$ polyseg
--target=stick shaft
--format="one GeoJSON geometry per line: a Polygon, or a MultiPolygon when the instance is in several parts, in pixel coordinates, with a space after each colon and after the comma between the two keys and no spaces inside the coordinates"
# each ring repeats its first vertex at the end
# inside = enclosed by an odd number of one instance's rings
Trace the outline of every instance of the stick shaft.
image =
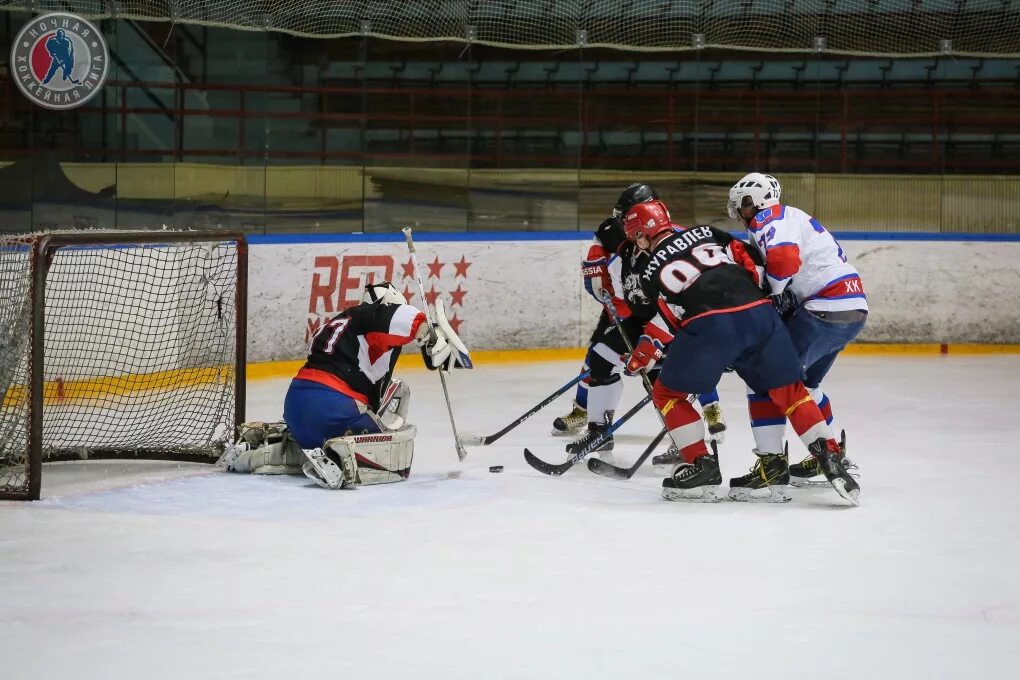
{"type": "Polygon", "coordinates": [[[590,371],[584,371],[533,407],[525,413],[494,434],[485,436],[481,438],[481,444],[486,445],[491,444],[521,424],[577,384],[582,381],[590,375],[590,371]]]}
{"type": "MultiPolygon", "coordinates": [[[[411,228],[406,226],[403,231],[410,255],[420,297],[422,301],[424,312],[430,331],[434,330],[435,324],[428,305],[417,259],[411,228]]],[[[454,438],[455,445],[459,460],[463,461],[467,453],[460,441],[454,417],[447,384],[445,374],[442,368],[438,368],[441,384],[454,438]]]]}

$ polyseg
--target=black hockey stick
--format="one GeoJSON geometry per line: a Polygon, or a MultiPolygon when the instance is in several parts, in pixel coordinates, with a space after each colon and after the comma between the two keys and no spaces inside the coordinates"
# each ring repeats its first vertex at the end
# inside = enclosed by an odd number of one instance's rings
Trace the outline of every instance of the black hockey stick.
{"type": "Polygon", "coordinates": [[[592,439],[585,448],[571,456],[566,462],[559,464],[550,464],[538,458],[525,447],[524,456],[527,463],[540,472],[552,476],[561,476],[575,464],[586,457],[590,453],[601,446],[615,431],[647,404],[651,401],[651,395],[646,395],[641,400],[605,431],[592,439]]]}
{"type": "MultiPolygon", "coordinates": [[[[610,294],[603,288],[598,294],[603,303],[630,355],[633,355],[634,348],[623,327],[621,318],[617,313],[610,294]]],[[[668,432],[669,428],[666,422],[664,414],[656,406],[655,410],[664,429],[662,433],[642,455],[637,462],[638,467],[644,462],[664,435],[668,432]]],[[[642,369],[640,373],[646,391],[650,398],[653,388],[651,381],[646,370],[642,369]]],[[[687,403],[693,403],[698,396],[694,394],[688,394],[687,403]]],[[[637,467],[625,478],[630,479],[637,467]]],[[[589,464],[589,468],[592,472],[596,471],[589,464]]]]}
{"type": "Polygon", "coordinates": [[[510,431],[518,426],[577,384],[589,376],[591,372],[586,370],[561,387],[527,412],[494,434],[482,436],[466,433],[459,434],[459,441],[464,445],[487,445],[494,442],[510,431]]]}
{"type": "Polygon", "coordinates": [[[627,468],[619,467],[611,465],[600,459],[591,459],[587,461],[587,466],[590,471],[598,475],[614,479],[623,480],[627,480],[631,478],[655,449],[667,434],[667,429],[662,429],[631,467],[627,468]]]}

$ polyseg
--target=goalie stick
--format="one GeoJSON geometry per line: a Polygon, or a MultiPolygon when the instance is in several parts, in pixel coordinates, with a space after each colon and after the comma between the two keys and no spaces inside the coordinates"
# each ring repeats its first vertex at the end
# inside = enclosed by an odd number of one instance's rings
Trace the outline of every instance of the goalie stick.
{"type": "Polygon", "coordinates": [[[465,445],[486,445],[491,444],[535,414],[578,383],[582,381],[590,375],[590,371],[584,371],[540,402],[527,412],[494,434],[482,436],[466,433],[462,433],[459,437],[460,442],[465,445]]]}
{"type": "Polygon", "coordinates": [[[559,464],[552,464],[541,460],[526,448],[524,450],[524,456],[527,463],[538,471],[551,476],[560,476],[585,457],[604,443],[607,438],[642,408],[651,401],[651,395],[646,395],[641,400],[605,431],[592,439],[585,448],[572,455],[566,462],[559,464]]]}
{"type": "Polygon", "coordinates": [[[587,465],[589,471],[598,475],[614,479],[623,480],[627,480],[631,478],[652,453],[667,434],[667,430],[663,428],[631,467],[625,468],[614,466],[598,458],[588,460],[587,465]]]}
{"type": "MultiPolygon", "coordinates": [[[[412,236],[412,230],[409,226],[402,229],[410,255],[419,292],[423,305],[423,309],[430,332],[436,327],[430,312],[417,260],[415,247],[412,236]]],[[[454,437],[456,452],[460,461],[464,461],[467,455],[458,435],[451,404],[445,376],[443,369],[439,366],[438,371],[440,377],[445,400],[454,437]]]]}

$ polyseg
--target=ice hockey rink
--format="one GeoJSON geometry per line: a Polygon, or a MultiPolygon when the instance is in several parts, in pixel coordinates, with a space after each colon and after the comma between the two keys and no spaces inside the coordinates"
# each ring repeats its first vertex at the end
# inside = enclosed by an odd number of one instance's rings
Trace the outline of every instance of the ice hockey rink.
{"type": "MultiPolygon", "coordinates": [[[[41,503],[0,503],[0,678],[33,678],[1012,678],[1020,662],[1020,422],[1013,404],[1020,381],[1020,356],[852,356],[841,357],[829,379],[829,393],[861,474],[861,507],[849,508],[828,486],[793,491],[791,504],[669,504],[659,496],[660,472],[648,466],[627,482],[599,478],[580,464],[561,478],[545,477],[524,464],[523,447],[550,461],[564,461],[563,440],[548,436],[549,420],[569,404],[567,395],[492,446],[470,448],[466,462],[458,464],[437,376],[421,369],[402,372],[412,387],[411,419],[420,428],[411,480],[404,483],[331,493],[297,477],[253,477],[218,472],[206,465],[95,462],[47,465],[41,503]]],[[[578,368],[572,361],[526,365],[482,365],[449,379],[459,429],[484,434],[497,430],[564,383],[578,368]]],[[[753,462],[742,385],[730,374],[720,387],[730,430],[721,451],[724,477],[743,473],[753,462]]],[[[659,427],[649,407],[619,431],[616,462],[631,463],[659,427]]],[[[249,383],[248,419],[279,419],[286,379],[249,383]]],[[[641,398],[641,383],[628,379],[623,407],[641,398]]],[[[799,459],[804,449],[794,440],[790,458],[799,459]]]]}

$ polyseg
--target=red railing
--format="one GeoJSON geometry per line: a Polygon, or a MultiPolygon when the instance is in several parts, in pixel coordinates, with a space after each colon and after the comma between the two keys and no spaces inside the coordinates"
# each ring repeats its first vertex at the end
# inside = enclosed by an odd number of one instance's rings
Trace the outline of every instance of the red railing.
{"type": "MultiPolygon", "coordinates": [[[[836,89],[824,90],[595,88],[572,90],[537,88],[507,89],[444,87],[310,87],[109,81],[103,96],[86,106],[68,113],[43,112],[13,92],[7,92],[7,120],[25,115],[79,117],[97,115],[119,117],[119,144],[96,149],[76,135],[69,154],[126,160],[142,157],[204,157],[267,158],[266,149],[245,149],[252,120],[307,120],[308,131],[318,136],[317,150],[288,148],[286,136],[270,137],[268,157],[276,159],[336,160],[356,162],[419,161],[465,168],[468,164],[495,167],[628,167],[705,170],[746,162],[789,170],[851,172],[866,166],[894,170],[1006,170],[1020,168],[1016,147],[994,158],[990,153],[995,135],[1020,135],[1020,89],[836,89]],[[328,129],[399,130],[406,149],[329,150],[328,129]],[[237,119],[237,138],[216,148],[189,148],[185,123],[190,116],[237,119]],[[127,148],[130,115],[165,116],[173,125],[172,148],[127,148]],[[479,142],[486,133],[488,151],[436,151],[436,144],[415,138],[420,131],[461,134],[479,142]],[[317,110],[265,111],[259,98],[275,95],[318,98],[317,110]],[[529,153],[515,148],[517,136],[546,132],[566,149],[561,153],[529,153]],[[238,99],[235,107],[206,109],[185,106],[191,92],[233,92],[238,99]],[[603,135],[622,131],[661,136],[661,142],[616,146],[606,143],[604,155],[595,148],[603,135]],[[814,148],[815,154],[768,154],[783,134],[801,134],[800,146],[814,148]],[[969,156],[947,149],[958,135],[968,134],[981,155],[969,156]],[[127,106],[131,92],[146,91],[169,105],[127,106]],[[355,97],[370,110],[336,111],[337,103],[355,97]],[[897,137],[914,151],[897,155],[886,150],[897,137]],[[558,135],[577,133],[581,143],[568,147],[558,135]],[[738,154],[725,153],[728,146],[738,146],[738,154]],[[612,148],[620,148],[626,155],[613,155],[612,148]]],[[[28,147],[8,144],[0,153],[8,156],[32,152],[28,147]]]]}

